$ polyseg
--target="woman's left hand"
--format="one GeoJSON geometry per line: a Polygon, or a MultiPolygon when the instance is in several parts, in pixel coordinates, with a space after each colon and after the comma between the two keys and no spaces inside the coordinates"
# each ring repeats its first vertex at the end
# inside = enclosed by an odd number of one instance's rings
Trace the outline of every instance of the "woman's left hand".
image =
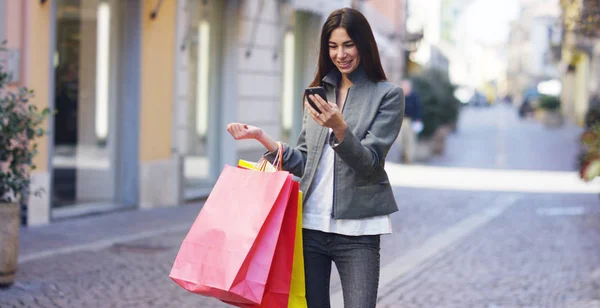
{"type": "Polygon", "coordinates": [[[310,95],[311,100],[312,100],[321,112],[320,113],[316,110],[305,100],[305,107],[309,112],[312,118],[321,126],[330,128],[335,131],[345,131],[347,125],[339,108],[336,104],[330,103],[321,98],[319,95],[310,95]]]}

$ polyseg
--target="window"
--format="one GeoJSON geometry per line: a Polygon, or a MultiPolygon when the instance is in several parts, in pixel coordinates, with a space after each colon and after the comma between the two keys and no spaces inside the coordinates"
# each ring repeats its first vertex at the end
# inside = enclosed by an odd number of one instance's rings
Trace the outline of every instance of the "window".
{"type": "Polygon", "coordinates": [[[56,2],[56,48],[54,52],[54,71],[55,77],[54,104],[57,111],[54,122],[53,185],[53,207],[63,207],[85,203],[113,203],[115,194],[114,141],[110,136],[116,133],[113,128],[111,114],[115,113],[118,76],[120,24],[118,0],[61,0],[56,2]]]}
{"type": "Polygon", "coordinates": [[[296,74],[294,66],[295,60],[295,36],[292,31],[288,31],[285,35],[283,49],[283,61],[282,100],[281,116],[282,126],[282,138],[285,143],[290,143],[291,136],[293,123],[294,108],[294,104],[297,100],[295,96],[296,95],[294,89],[295,84],[294,75],[296,74]]]}

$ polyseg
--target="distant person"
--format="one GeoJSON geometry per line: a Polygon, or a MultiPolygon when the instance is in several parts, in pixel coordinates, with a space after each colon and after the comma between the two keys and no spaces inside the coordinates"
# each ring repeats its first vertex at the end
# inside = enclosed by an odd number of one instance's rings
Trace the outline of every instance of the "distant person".
{"type": "Polygon", "coordinates": [[[531,116],[534,110],[531,102],[529,98],[527,96],[519,108],[519,117],[521,118],[525,118],[531,116]]]}
{"type": "Polygon", "coordinates": [[[416,146],[417,136],[423,129],[422,114],[422,106],[419,95],[412,90],[412,82],[409,80],[403,80],[400,87],[404,90],[405,96],[405,115],[398,140],[400,144],[401,154],[401,161],[407,164],[410,164],[414,162],[415,150],[416,146]]]}
{"type": "Polygon", "coordinates": [[[597,94],[593,94],[589,101],[588,108],[588,109],[586,113],[584,123],[585,121],[585,127],[588,128],[588,129],[597,124],[600,123],[600,96],[597,94]]]}

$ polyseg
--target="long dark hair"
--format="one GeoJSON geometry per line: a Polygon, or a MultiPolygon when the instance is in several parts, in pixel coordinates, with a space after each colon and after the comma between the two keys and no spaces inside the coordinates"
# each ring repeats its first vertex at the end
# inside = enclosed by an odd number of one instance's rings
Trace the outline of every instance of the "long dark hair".
{"type": "Polygon", "coordinates": [[[323,77],[336,67],[329,56],[329,40],[333,31],[340,27],[344,28],[357,47],[361,61],[363,67],[369,80],[375,82],[387,80],[385,73],[382,66],[377,45],[370,25],[362,13],[352,8],[342,8],[332,12],[327,19],[322,28],[320,39],[320,43],[317,72],[314,79],[310,85],[311,87],[319,85],[323,77]]]}

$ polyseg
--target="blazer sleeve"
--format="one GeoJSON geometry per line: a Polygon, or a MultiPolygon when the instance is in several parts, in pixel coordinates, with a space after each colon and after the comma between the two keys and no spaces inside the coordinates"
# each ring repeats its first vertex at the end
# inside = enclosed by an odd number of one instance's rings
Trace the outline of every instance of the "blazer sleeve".
{"type": "Polygon", "coordinates": [[[332,144],[332,147],[338,156],[352,168],[355,172],[367,177],[375,173],[379,167],[383,167],[386,155],[398,136],[403,119],[405,106],[404,95],[402,89],[398,87],[394,87],[385,94],[380,104],[374,120],[371,125],[364,139],[360,140],[352,131],[349,127],[342,141],[336,144],[332,144]]]}

